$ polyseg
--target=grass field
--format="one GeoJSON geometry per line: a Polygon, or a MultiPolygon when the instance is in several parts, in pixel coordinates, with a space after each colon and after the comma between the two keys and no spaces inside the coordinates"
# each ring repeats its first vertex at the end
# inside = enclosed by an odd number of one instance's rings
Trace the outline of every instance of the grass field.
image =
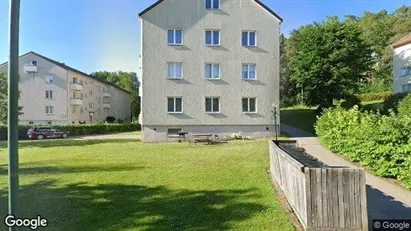
{"type": "MultiPolygon", "coordinates": [[[[39,215],[48,219],[50,226],[43,230],[224,230],[294,230],[288,214],[283,210],[267,175],[267,168],[269,164],[267,141],[234,141],[224,145],[215,146],[199,145],[195,146],[184,143],[160,144],[146,144],[133,140],[43,140],[45,141],[23,142],[20,146],[20,204],[22,217],[32,217],[39,215]]],[[[0,216],[3,218],[7,212],[7,171],[5,142],[0,144],[0,216]]]]}

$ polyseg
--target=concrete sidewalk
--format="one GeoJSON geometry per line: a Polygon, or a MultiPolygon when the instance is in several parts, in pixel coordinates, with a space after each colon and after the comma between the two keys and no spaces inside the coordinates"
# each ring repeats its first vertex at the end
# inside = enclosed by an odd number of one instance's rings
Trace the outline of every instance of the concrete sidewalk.
{"type": "MultiPolygon", "coordinates": [[[[370,222],[373,219],[411,219],[411,191],[389,181],[389,180],[377,177],[369,173],[366,173],[368,215],[370,222]]],[[[314,135],[291,126],[283,124],[281,126],[282,131],[288,133],[294,139],[298,140],[300,146],[304,147],[308,153],[330,166],[346,166],[354,168],[358,168],[357,166],[335,154],[322,146],[314,135]]]]}

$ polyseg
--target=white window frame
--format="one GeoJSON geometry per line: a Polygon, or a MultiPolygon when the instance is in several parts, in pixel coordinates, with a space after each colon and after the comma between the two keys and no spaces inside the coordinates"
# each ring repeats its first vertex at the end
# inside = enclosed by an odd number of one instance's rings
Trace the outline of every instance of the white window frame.
{"type": "Polygon", "coordinates": [[[257,114],[258,110],[257,104],[258,106],[257,98],[255,97],[242,97],[241,102],[241,107],[244,114],[257,114]],[[254,99],[255,101],[255,111],[250,111],[250,99],[254,99]],[[243,100],[246,99],[247,99],[247,106],[248,110],[246,111],[243,110],[243,100]]]}
{"type": "Polygon", "coordinates": [[[241,76],[242,80],[250,81],[254,81],[257,80],[257,65],[253,63],[243,63],[241,67],[241,76]],[[255,78],[250,78],[250,66],[254,66],[255,68],[255,78]],[[243,66],[247,66],[247,78],[243,78],[243,66]]]}
{"type": "Polygon", "coordinates": [[[46,75],[45,78],[45,83],[50,84],[52,84],[54,81],[53,76],[49,75],[46,75]]]}
{"type": "Polygon", "coordinates": [[[183,79],[184,73],[184,66],[183,62],[167,62],[167,78],[170,79],[183,79]],[[176,77],[176,66],[177,64],[181,64],[181,77],[176,77]],[[170,65],[174,65],[174,76],[172,77],[169,76],[169,67],[170,65]]]}
{"type": "Polygon", "coordinates": [[[216,10],[221,9],[221,0],[210,0],[211,2],[211,8],[207,8],[207,0],[205,0],[204,3],[204,8],[207,10],[216,10]],[[213,6],[214,6],[213,2],[214,4],[214,1],[218,1],[218,8],[214,8],[213,6]]]}
{"type": "Polygon", "coordinates": [[[167,45],[176,46],[180,46],[184,44],[184,34],[183,29],[179,28],[168,28],[167,31],[167,36],[166,34],[167,40],[167,45]],[[168,34],[169,30],[172,30],[173,32],[174,37],[173,42],[174,43],[169,43],[168,38],[168,34]],[[176,40],[176,31],[179,30],[181,31],[181,43],[177,43],[176,40]]]}
{"type": "Polygon", "coordinates": [[[411,92],[411,83],[407,84],[401,85],[401,90],[403,93],[406,92],[411,92]]]}
{"type": "Polygon", "coordinates": [[[173,96],[171,97],[167,97],[167,103],[166,101],[167,110],[166,110],[168,114],[182,114],[183,112],[183,97],[179,96],[173,96]],[[173,99],[174,100],[173,104],[174,108],[174,110],[170,112],[168,109],[168,101],[169,99],[173,99]],[[176,99],[177,99],[180,98],[181,100],[181,111],[176,111],[176,99]]]}
{"type": "Polygon", "coordinates": [[[53,91],[51,90],[45,90],[45,98],[48,99],[53,99],[53,91]]]}
{"type": "Polygon", "coordinates": [[[205,32],[205,42],[206,46],[221,46],[221,31],[217,29],[206,29],[205,32]],[[207,35],[206,37],[207,32],[211,32],[211,44],[207,44],[207,35]],[[218,32],[218,43],[216,44],[214,44],[214,33],[217,32],[218,32]]]}
{"type": "Polygon", "coordinates": [[[216,96],[208,96],[206,97],[205,98],[205,102],[204,100],[205,106],[204,104],[205,108],[205,112],[208,114],[220,114],[221,112],[221,98],[216,96]],[[207,99],[211,99],[211,111],[207,111],[207,107],[206,103],[207,99]],[[214,105],[214,99],[218,99],[218,111],[213,111],[214,105]]]}
{"type": "Polygon", "coordinates": [[[401,68],[400,73],[400,77],[404,77],[410,75],[411,75],[411,66],[408,66],[401,68]],[[404,70],[404,75],[403,73],[404,70]]]}
{"type": "Polygon", "coordinates": [[[54,114],[54,110],[53,106],[46,106],[45,109],[46,114],[49,115],[53,115],[54,114]]]}
{"type": "Polygon", "coordinates": [[[249,30],[245,30],[243,31],[242,31],[241,35],[241,45],[245,47],[256,47],[257,45],[257,31],[249,30]],[[250,45],[250,34],[253,33],[255,34],[255,45],[250,45]],[[247,33],[247,44],[245,45],[242,44],[243,43],[242,38],[243,40],[243,33],[247,33]]]}
{"type": "Polygon", "coordinates": [[[179,137],[178,133],[176,134],[169,133],[169,130],[179,130],[179,132],[183,131],[183,129],[181,128],[174,127],[171,127],[167,128],[167,137],[173,138],[177,138],[179,137]]]}
{"type": "Polygon", "coordinates": [[[220,63],[205,63],[205,69],[204,71],[205,79],[210,80],[220,80],[221,78],[221,67],[220,63]],[[215,66],[218,65],[218,78],[214,78],[213,75],[214,77],[214,66],[215,66]],[[210,65],[211,65],[211,78],[208,78],[207,75],[207,66],[210,65]]]}

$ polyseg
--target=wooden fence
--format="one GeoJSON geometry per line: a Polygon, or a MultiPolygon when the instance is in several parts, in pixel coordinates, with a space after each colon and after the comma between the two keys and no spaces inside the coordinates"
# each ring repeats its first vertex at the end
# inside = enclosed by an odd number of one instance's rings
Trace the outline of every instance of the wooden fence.
{"type": "Polygon", "coordinates": [[[305,230],[368,230],[368,223],[366,201],[366,194],[365,173],[363,169],[353,169],[345,167],[331,167],[324,164],[309,155],[300,157],[285,151],[289,147],[298,147],[297,141],[289,141],[269,141],[270,165],[270,171],[272,176],[276,181],[284,193],[287,199],[305,230]]]}

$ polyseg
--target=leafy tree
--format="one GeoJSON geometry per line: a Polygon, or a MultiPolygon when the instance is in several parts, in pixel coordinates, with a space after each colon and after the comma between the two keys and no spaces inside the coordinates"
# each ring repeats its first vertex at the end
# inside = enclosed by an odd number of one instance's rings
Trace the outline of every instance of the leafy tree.
{"type": "Polygon", "coordinates": [[[342,22],[336,17],[330,17],[324,22],[306,26],[299,29],[298,36],[297,52],[290,60],[292,79],[297,85],[297,87],[303,87],[306,98],[306,105],[325,107],[332,106],[333,99],[342,99],[351,94],[358,88],[358,83],[370,66],[371,51],[361,38],[361,31],[355,22],[349,20],[342,22]]]}
{"type": "Polygon", "coordinates": [[[105,80],[118,86],[126,90],[131,92],[131,111],[134,119],[137,119],[139,115],[140,111],[140,97],[138,94],[139,84],[140,86],[139,81],[136,73],[134,72],[121,72],[123,71],[115,72],[101,71],[97,72],[91,73],[91,75],[105,80]]]}
{"type": "MultiPolygon", "coordinates": [[[[5,124],[7,124],[8,112],[8,84],[7,73],[3,72],[0,72],[0,123],[5,124]]],[[[24,108],[20,107],[19,108],[19,115],[21,115],[23,114],[22,109],[24,108]]]]}

